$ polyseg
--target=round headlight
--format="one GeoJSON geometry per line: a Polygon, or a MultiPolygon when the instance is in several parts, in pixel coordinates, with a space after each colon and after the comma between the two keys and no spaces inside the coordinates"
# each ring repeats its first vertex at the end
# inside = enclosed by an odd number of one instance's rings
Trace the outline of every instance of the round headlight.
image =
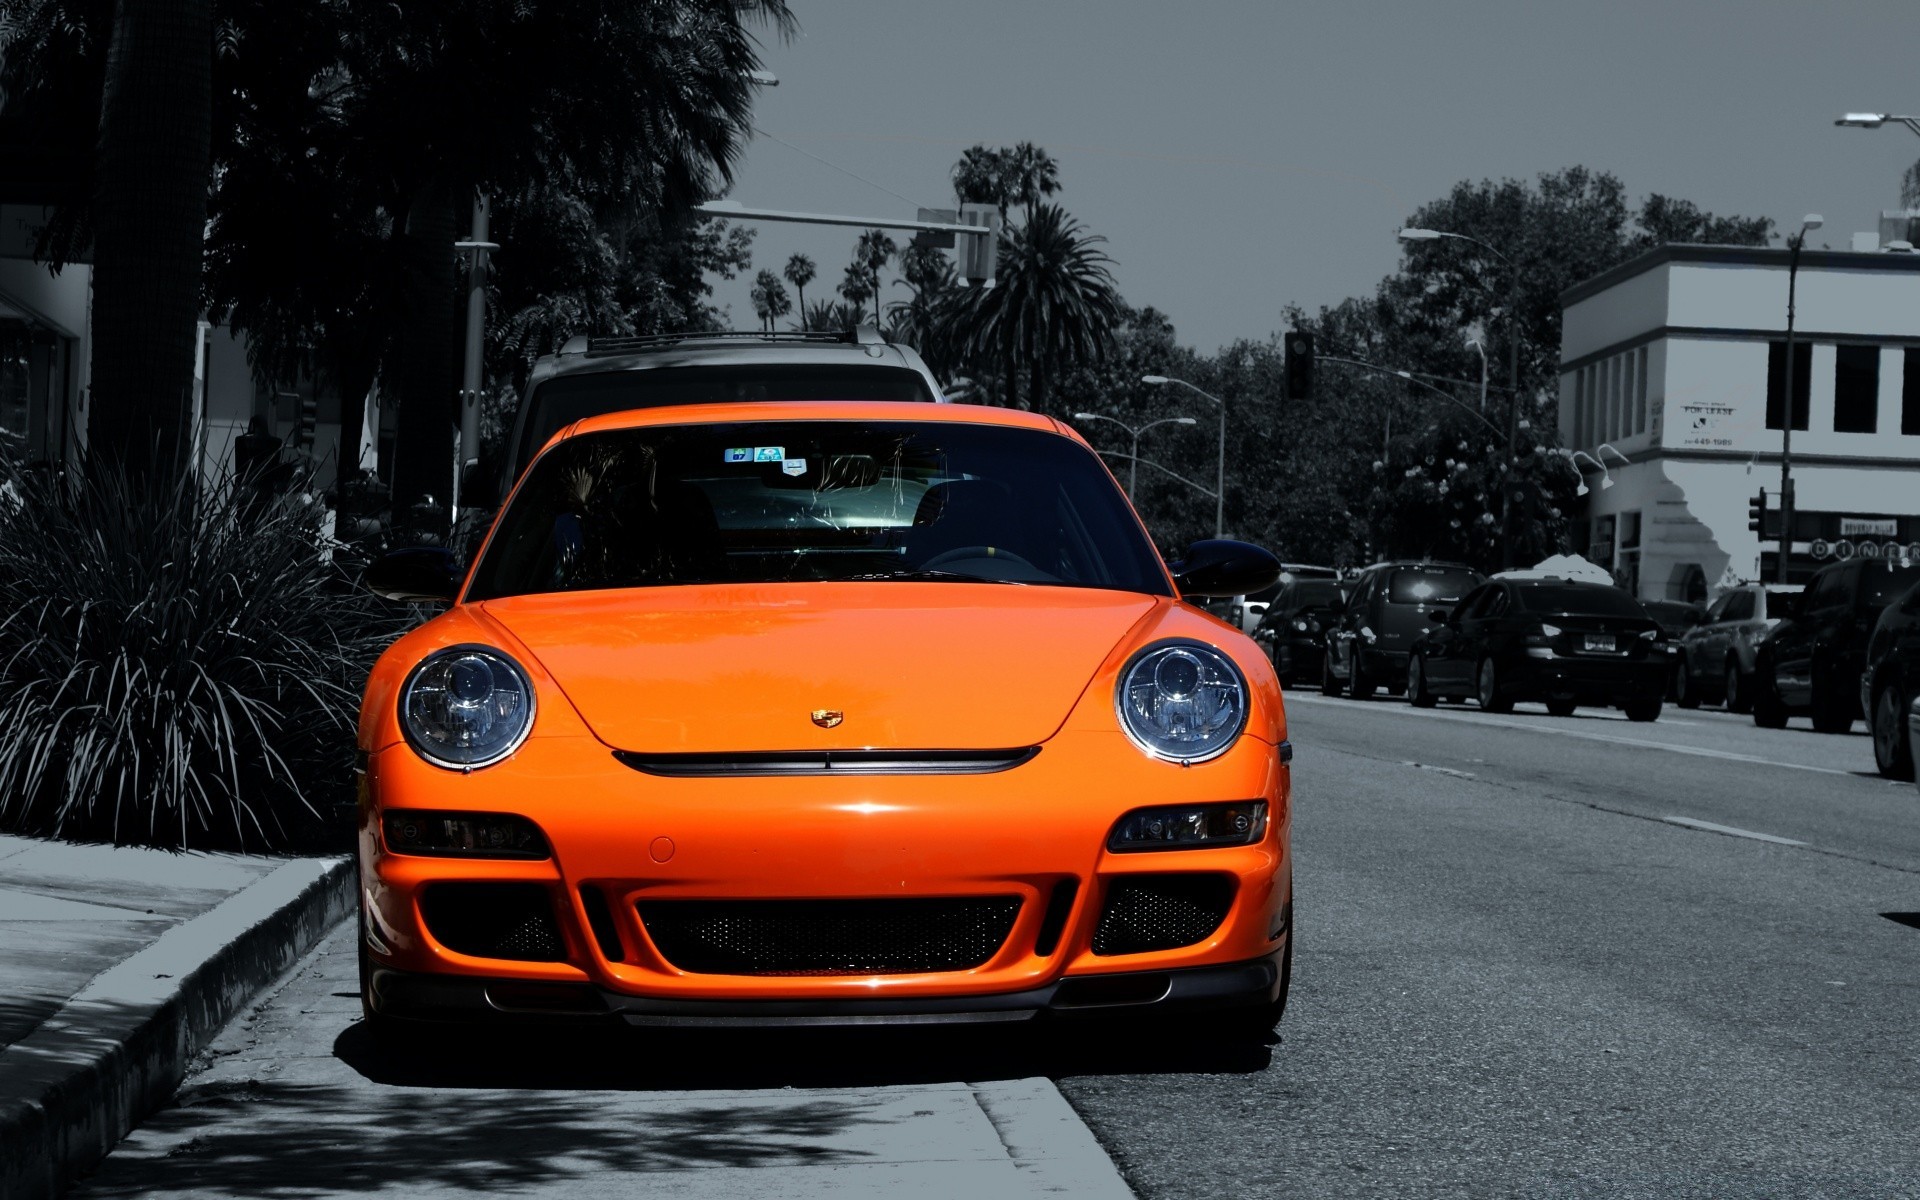
{"type": "Polygon", "coordinates": [[[463,645],[440,650],[416,665],[402,690],[399,705],[400,724],[411,746],[429,762],[452,769],[470,769],[498,763],[516,750],[531,730],[535,703],[533,690],[523,670],[502,652],[485,646],[463,645]]]}
{"type": "Polygon", "coordinates": [[[1184,763],[1203,761],[1224,753],[1240,735],[1248,720],[1248,689],[1243,675],[1228,657],[1212,647],[1196,642],[1160,642],[1136,654],[1121,674],[1115,698],[1121,725],[1132,740],[1151,756],[1184,763]]]}

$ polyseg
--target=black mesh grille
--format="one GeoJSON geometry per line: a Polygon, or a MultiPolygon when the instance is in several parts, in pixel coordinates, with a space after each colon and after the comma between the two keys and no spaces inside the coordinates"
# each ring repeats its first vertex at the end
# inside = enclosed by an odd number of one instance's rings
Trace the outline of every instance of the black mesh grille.
{"type": "Polygon", "coordinates": [[[419,906],[431,936],[449,949],[472,956],[523,961],[559,961],[565,959],[564,946],[554,916],[548,889],[540,884],[443,883],[430,886],[422,894],[419,906]]]}
{"type": "Polygon", "coordinates": [[[1170,874],[1126,877],[1112,883],[1092,942],[1095,955],[1120,955],[1175,948],[1194,944],[1208,938],[1219,926],[1231,905],[1235,887],[1230,877],[1216,874],[1170,874]]]}
{"type": "Polygon", "coordinates": [[[806,901],[645,901],[636,906],[647,932],[666,959],[679,969],[704,974],[749,975],[898,974],[970,969],[987,961],[1005,941],[1021,908],[1019,896],[806,901]]]}

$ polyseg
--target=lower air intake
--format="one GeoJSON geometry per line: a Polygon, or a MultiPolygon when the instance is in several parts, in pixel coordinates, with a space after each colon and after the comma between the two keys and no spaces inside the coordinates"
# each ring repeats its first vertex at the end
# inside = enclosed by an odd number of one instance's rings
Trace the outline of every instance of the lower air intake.
{"type": "Polygon", "coordinates": [[[661,953],[676,968],[694,973],[728,975],[781,975],[908,974],[971,969],[987,962],[1007,939],[1022,904],[1018,896],[869,900],[685,901],[643,901],[636,906],[647,933],[661,953]]]}
{"type": "Polygon", "coordinates": [[[1177,948],[1201,942],[1214,933],[1226,916],[1234,896],[1234,883],[1230,876],[1214,874],[1171,874],[1122,877],[1111,883],[1091,947],[1096,955],[1111,956],[1177,948]]]}
{"type": "Polygon", "coordinates": [[[420,909],[428,930],[434,939],[455,952],[476,957],[522,961],[563,961],[565,953],[548,888],[538,884],[444,883],[428,886],[420,897],[420,909]]]}

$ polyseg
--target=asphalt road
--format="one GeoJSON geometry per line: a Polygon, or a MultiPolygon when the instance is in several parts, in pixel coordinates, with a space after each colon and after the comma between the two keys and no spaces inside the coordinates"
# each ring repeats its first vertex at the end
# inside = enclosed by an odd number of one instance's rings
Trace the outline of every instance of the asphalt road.
{"type": "Polygon", "coordinates": [[[341,931],[223,1039],[176,1103],[135,1132],[78,1196],[564,1195],[1075,1195],[1118,1182],[1075,1155],[1083,1134],[1040,1077],[1052,1077],[1141,1197],[1344,1196],[1920,1196],[1920,791],[1876,779],[1865,737],[1758,731],[1743,717],[1672,711],[1650,726],[1591,711],[1562,720],[1525,708],[1509,716],[1294,696],[1298,955],[1292,1006],[1277,1044],[1223,1052],[1208,1045],[1204,1020],[1069,1036],[1055,1030],[726,1034],[525,1040],[476,1036],[447,1053],[383,1059],[357,1029],[349,935],[341,931]]]}
{"type": "Polygon", "coordinates": [[[1593,712],[1562,720],[1526,710],[1498,719],[1460,708],[1419,712],[1399,702],[1334,700],[1294,697],[1298,944],[1293,1002],[1268,1062],[1207,1072],[1083,1073],[1060,1083],[1142,1196],[1920,1196],[1920,791],[1876,779],[1865,737],[1758,731],[1744,717],[1674,711],[1648,726],[1593,712]],[[1706,831],[1673,821],[1704,821],[1780,841],[1706,831]]]}

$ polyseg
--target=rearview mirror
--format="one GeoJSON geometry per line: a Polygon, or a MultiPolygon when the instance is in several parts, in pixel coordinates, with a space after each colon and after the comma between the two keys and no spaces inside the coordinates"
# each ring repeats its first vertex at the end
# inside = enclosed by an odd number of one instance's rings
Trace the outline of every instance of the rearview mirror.
{"type": "Polygon", "coordinates": [[[1265,590],[1277,581],[1281,568],[1279,560],[1263,548],[1239,541],[1208,539],[1191,544],[1184,559],[1169,566],[1181,596],[1228,597],[1265,590]]]}
{"type": "Polygon", "coordinates": [[[1428,612],[1427,618],[1430,623],[1438,625],[1448,623],[1450,619],[1450,611],[1445,609],[1436,609],[1428,612]]]}
{"type": "Polygon", "coordinates": [[[462,508],[492,509],[498,506],[500,499],[496,473],[479,462],[467,463],[462,472],[459,501],[462,508]]]}
{"type": "Polygon", "coordinates": [[[463,576],[458,559],[445,547],[421,546],[390,551],[371,563],[363,574],[363,583],[375,594],[392,601],[426,603],[451,603],[458,594],[463,576]]]}

